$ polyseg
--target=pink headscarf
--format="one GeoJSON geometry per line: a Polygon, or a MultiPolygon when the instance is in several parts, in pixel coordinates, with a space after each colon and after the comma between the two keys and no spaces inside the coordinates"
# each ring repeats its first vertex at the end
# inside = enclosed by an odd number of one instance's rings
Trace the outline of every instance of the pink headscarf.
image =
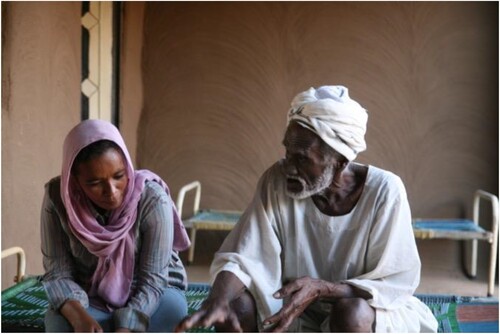
{"type": "MultiPolygon", "coordinates": [[[[106,302],[106,308],[110,310],[124,306],[129,298],[134,269],[134,252],[135,244],[133,227],[137,216],[138,203],[147,180],[155,181],[162,185],[169,195],[169,190],[167,186],[159,176],[147,170],[140,170],[134,171],[128,151],[121,135],[116,127],[111,123],[100,120],[86,120],[74,127],[68,134],[64,142],[61,182],[61,196],[67,212],[70,230],[91,253],[98,257],[98,262],[96,270],[92,278],[89,296],[93,297],[98,296],[106,302]],[[100,225],[91,213],[89,201],[72,175],[71,169],[75,158],[84,147],[99,140],[110,140],[116,143],[121,149],[127,162],[128,183],[123,202],[120,207],[113,211],[106,226],[100,225]]],[[[174,231],[173,249],[179,251],[187,249],[190,245],[187,233],[174,205],[173,209],[174,231]]]]}

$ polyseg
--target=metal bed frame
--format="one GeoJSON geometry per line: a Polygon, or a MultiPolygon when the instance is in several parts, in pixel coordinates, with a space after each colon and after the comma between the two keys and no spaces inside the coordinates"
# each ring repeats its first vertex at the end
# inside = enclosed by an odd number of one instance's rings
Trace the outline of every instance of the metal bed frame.
{"type": "Polygon", "coordinates": [[[195,189],[195,194],[193,206],[193,216],[183,220],[185,227],[190,229],[190,233],[191,245],[188,252],[188,264],[192,264],[194,260],[196,237],[197,230],[207,230],[228,231],[232,229],[238,221],[242,213],[241,211],[218,210],[200,210],[201,188],[201,183],[198,181],[194,181],[180,188],[177,198],[176,203],[179,215],[182,217],[183,206],[186,194],[187,193],[195,189]]]}
{"type": "Polygon", "coordinates": [[[416,238],[423,239],[443,239],[466,240],[471,241],[470,270],[467,270],[467,274],[472,278],[476,277],[477,271],[477,241],[480,240],[490,243],[490,252],[488,280],[487,296],[492,296],[494,292],[495,273],[497,258],[498,236],[498,228],[499,216],[498,218],[499,202],[498,197],[492,194],[482,190],[478,190],[474,193],[473,202],[473,219],[445,219],[417,218],[413,220],[413,229],[416,238]],[[487,230],[479,225],[481,200],[485,200],[491,204],[492,221],[491,222],[491,230],[487,230]]]}
{"type": "Polygon", "coordinates": [[[26,266],[26,256],[24,250],[20,247],[15,246],[17,247],[12,247],[1,251],[1,258],[3,259],[9,256],[16,255],[17,255],[17,274],[14,278],[14,282],[18,283],[19,282],[23,280],[25,276],[26,266]]]}

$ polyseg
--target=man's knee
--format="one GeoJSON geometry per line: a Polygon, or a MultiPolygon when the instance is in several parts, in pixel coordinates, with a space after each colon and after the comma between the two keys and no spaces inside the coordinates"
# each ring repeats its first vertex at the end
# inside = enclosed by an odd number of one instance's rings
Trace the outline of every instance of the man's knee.
{"type": "Polygon", "coordinates": [[[367,301],[361,298],[342,298],[333,303],[330,320],[330,330],[334,332],[372,332],[374,328],[375,316],[375,311],[367,302],[367,301]]]}

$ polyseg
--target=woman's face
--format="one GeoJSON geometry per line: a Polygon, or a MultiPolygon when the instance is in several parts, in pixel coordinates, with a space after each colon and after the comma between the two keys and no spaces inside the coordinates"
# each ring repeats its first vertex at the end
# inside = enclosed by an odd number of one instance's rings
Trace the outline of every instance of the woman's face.
{"type": "Polygon", "coordinates": [[[76,177],[79,184],[86,195],[97,207],[106,210],[112,210],[118,208],[122,204],[128,182],[127,167],[123,156],[121,152],[113,148],[110,148],[100,155],[80,163],[76,168],[76,177]]]}

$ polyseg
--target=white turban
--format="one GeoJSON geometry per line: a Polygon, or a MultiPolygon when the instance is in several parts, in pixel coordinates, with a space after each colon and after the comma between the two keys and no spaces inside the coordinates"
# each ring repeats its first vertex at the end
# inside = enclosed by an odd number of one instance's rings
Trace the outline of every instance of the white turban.
{"type": "Polygon", "coordinates": [[[368,116],[366,110],[358,103],[349,97],[347,88],[343,86],[322,86],[316,89],[312,87],[306,91],[300,93],[292,100],[291,109],[288,114],[288,124],[292,121],[297,121],[303,126],[314,132],[331,147],[345,157],[350,161],[354,160],[358,154],[366,149],[366,144],[364,138],[368,116]]]}

